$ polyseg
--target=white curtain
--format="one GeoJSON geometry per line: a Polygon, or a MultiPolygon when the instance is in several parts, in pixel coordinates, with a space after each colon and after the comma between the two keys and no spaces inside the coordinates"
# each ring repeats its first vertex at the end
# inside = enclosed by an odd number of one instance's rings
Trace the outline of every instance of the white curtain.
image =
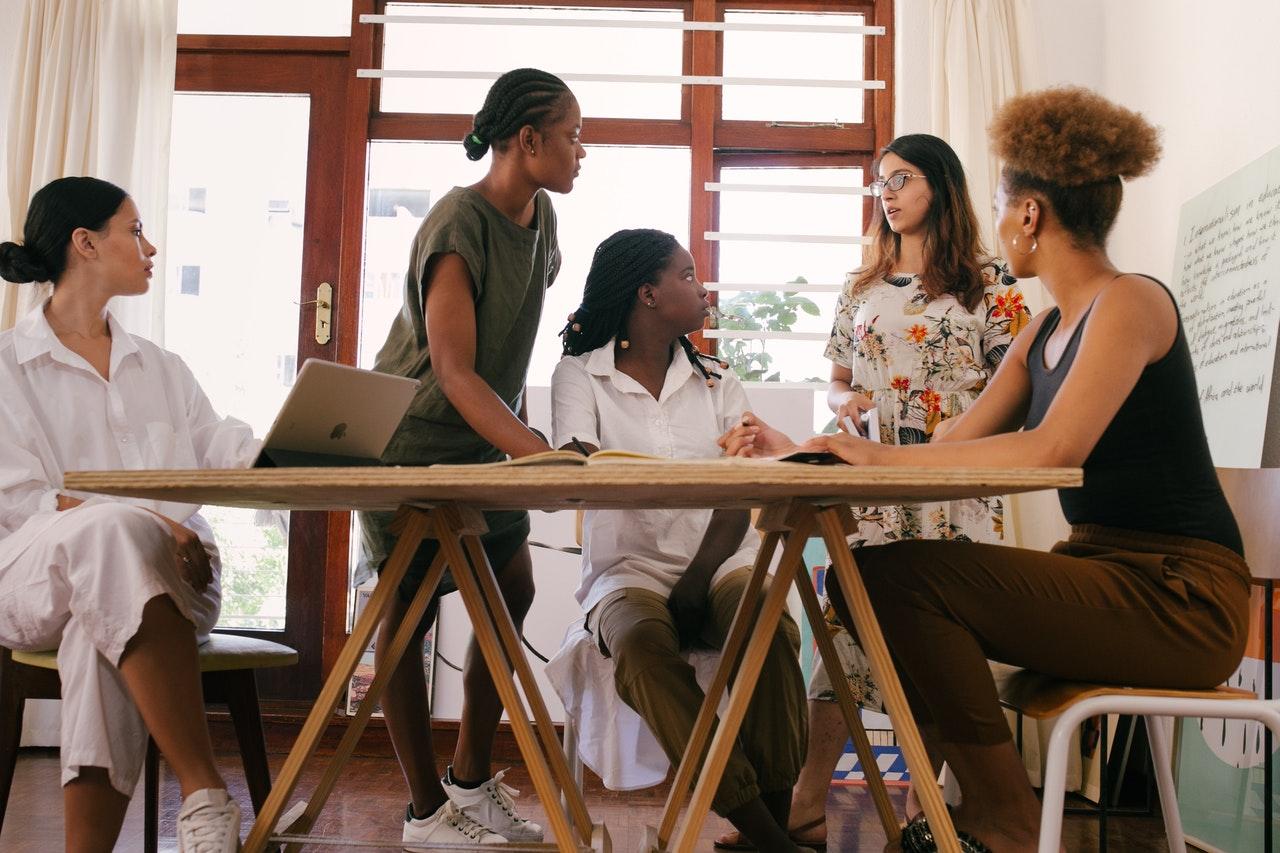
{"type": "MultiPolygon", "coordinates": [[[[139,206],[149,240],[163,248],[167,209],[168,158],[176,55],[176,0],[6,0],[4,21],[10,32],[3,37],[12,48],[7,78],[7,109],[3,167],[4,179],[0,202],[0,240],[20,239],[30,195],[57,177],[88,175],[112,181],[128,191],[139,206]]],[[[161,342],[165,264],[156,265],[150,296],[113,303],[112,311],[130,331],[161,342]]],[[[5,285],[0,295],[0,329],[9,327],[47,294],[47,287],[5,285]]]]}
{"type": "Polygon", "coordinates": [[[996,189],[1000,169],[988,143],[987,128],[997,109],[1007,98],[1036,88],[1034,56],[1035,36],[1030,5],[1026,0],[930,0],[929,46],[932,63],[930,113],[932,133],[948,141],[963,162],[986,245],[994,250],[994,217],[990,203],[996,189]]]}
{"type": "MultiPolygon", "coordinates": [[[[57,177],[89,175],[114,182],[131,193],[140,209],[150,241],[163,248],[166,221],[170,123],[175,77],[177,0],[0,0],[0,19],[6,23],[0,37],[0,103],[4,141],[0,173],[0,240],[20,240],[29,200],[35,191],[57,177]]],[[[130,331],[160,341],[163,316],[164,262],[156,264],[150,296],[118,301],[111,310],[130,331]]],[[[24,718],[23,745],[56,746],[60,737],[57,702],[29,702],[24,718]]],[[[48,286],[4,284],[0,294],[0,329],[8,328],[47,295],[48,286]]]]}

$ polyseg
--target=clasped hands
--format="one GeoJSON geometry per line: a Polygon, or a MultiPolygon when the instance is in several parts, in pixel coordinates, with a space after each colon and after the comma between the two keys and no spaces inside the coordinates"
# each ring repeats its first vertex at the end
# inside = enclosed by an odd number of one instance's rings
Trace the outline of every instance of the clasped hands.
{"type": "Polygon", "coordinates": [[[758,458],[775,458],[799,452],[831,452],[849,464],[860,465],[874,464],[874,458],[881,445],[860,436],[854,436],[842,431],[835,434],[814,436],[801,443],[794,442],[787,435],[772,427],[750,412],[744,412],[740,422],[716,440],[727,456],[736,456],[758,458]]]}

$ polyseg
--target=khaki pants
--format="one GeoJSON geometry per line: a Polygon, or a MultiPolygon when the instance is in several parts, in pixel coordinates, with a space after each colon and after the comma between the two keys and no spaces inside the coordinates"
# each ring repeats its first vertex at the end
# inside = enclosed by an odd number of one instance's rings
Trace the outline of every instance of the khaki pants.
{"type": "MultiPolygon", "coordinates": [[[[1248,625],[1249,570],[1242,557],[1222,546],[1198,539],[1081,525],[1048,553],[995,545],[919,540],[854,550],[854,556],[918,723],[936,725],[947,743],[999,744],[1011,739],[988,665],[988,658],[1065,679],[1137,686],[1198,689],[1214,687],[1230,676],[1243,655],[1248,625]]],[[[827,590],[846,624],[853,626],[832,575],[827,590]]]]}
{"type": "MultiPolygon", "coordinates": [[[[621,698],[646,721],[674,768],[681,761],[705,695],[696,682],[694,668],[681,657],[679,639],[664,595],[632,587],[606,596],[590,611],[587,624],[597,638],[602,652],[615,660],[615,685],[621,698]]],[[[759,680],[713,802],[713,809],[723,817],[763,793],[790,790],[796,781],[808,740],[804,685],[798,659],[799,633],[794,622],[785,612],[764,662],[759,680]]],[[[726,576],[710,593],[709,619],[698,643],[712,649],[721,649],[750,576],[749,567],[726,576]]]]}

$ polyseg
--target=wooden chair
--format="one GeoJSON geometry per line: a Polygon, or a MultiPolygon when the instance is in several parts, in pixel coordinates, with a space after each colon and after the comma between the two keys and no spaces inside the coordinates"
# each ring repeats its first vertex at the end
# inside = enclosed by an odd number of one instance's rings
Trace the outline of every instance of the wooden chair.
{"type": "MultiPolygon", "coordinates": [[[[256,669],[294,665],[298,659],[297,651],[275,642],[218,633],[198,648],[205,701],[226,704],[236,733],[254,812],[262,808],[271,786],[255,678],[256,669]]],[[[60,685],[56,651],[15,652],[0,646],[0,829],[3,823],[16,766],[25,702],[29,699],[60,699],[60,685]]],[[[145,764],[144,849],[149,853],[157,851],[159,814],[159,755],[154,743],[149,739],[145,764]]]]}
{"type": "MultiPolygon", "coordinates": [[[[1058,853],[1064,805],[1068,747],[1073,731],[1088,718],[1109,714],[1140,715],[1145,721],[1170,852],[1182,853],[1186,850],[1172,771],[1172,751],[1165,720],[1189,717],[1254,720],[1264,724],[1274,736],[1280,736],[1280,701],[1259,699],[1249,691],[1223,686],[1209,690],[1152,689],[1065,681],[1025,670],[1008,679],[1001,692],[1001,703],[1027,717],[1038,719],[1059,717],[1050,732],[1044,765],[1040,853],[1058,853]]],[[[1280,554],[1280,527],[1274,524],[1275,509],[1280,508],[1280,469],[1218,469],[1219,478],[1240,526],[1255,582],[1264,583],[1276,554],[1280,554]]],[[[1263,612],[1270,618],[1270,606],[1263,612]]]]}

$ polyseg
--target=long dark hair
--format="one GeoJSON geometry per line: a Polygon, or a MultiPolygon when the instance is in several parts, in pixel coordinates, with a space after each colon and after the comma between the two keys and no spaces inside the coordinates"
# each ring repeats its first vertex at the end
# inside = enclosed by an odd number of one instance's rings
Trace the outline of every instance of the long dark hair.
{"type": "Polygon", "coordinates": [[[31,200],[24,226],[22,243],[8,242],[0,243],[0,277],[16,283],[59,281],[66,269],[68,248],[73,232],[81,228],[101,232],[128,195],[124,190],[106,181],[91,177],[66,177],[52,181],[35,193],[31,200]]]}
{"type": "Polygon", "coordinates": [[[552,74],[532,68],[520,68],[503,74],[491,87],[480,111],[475,115],[473,128],[462,141],[470,160],[480,160],[491,146],[499,151],[505,151],[508,140],[527,124],[540,131],[564,106],[565,95],[572,95],[564,81],[552,74]]]}
{"type": "MultiPolygon", "coordinates": [[[[951,294],[969,310],[974,310],[981,301],[985,284],[981,270],[986,257],[962,165],[954,151],[944,140],[930,134],[912,134],[899,137],[881,150],[881,157],[891,152],[922,170],[933,194],[925,223],[924,268],[919,271],[922,288],[931,299],[951,294]]],[[[889,227],[882,205],[877,204],[873,215],[872,240],[862,267],[857,271],[852,293],[858,295],[893,272],[900,251],[901,237],[889,227]]]]}
{"type": "MultiPolygon", "coordinates": [[[[637,300],[637,291],[643,284],[655,284],[680,244],[673,235],[656,229],[627,229],[615,233],[603,241],[595,251],[585,284],[582,302],[561,332],[564,355],[581,355],[607,345],[611,340],[627,341],[627,320],[637,300]]],[[[679,341],[688,359],[710,384],[721,375],[707,368],[706,361],[725,369],[724,363],[697,350],[687,336],[681,335],[679,341]]]]}

